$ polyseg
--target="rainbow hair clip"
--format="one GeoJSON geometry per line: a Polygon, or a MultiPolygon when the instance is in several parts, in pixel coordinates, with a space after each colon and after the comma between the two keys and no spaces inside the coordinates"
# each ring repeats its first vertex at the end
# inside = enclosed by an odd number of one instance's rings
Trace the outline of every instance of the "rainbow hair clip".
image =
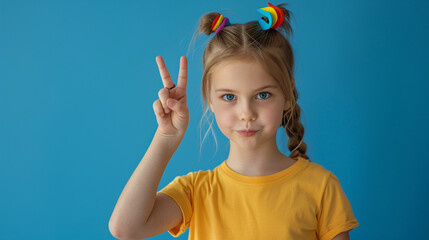
{"type": "Polygon", "coordinates": [[[268,2],[268,7],[261,8],[256,10],[264,16],[260,19],[258,21],[259,24],[263,30],[274,29],[280,26],[283,22],[284,18],[284,14],[282,10],[268,2]],[[268,21],[264,20],[267,19],[268,21]]]}
{"type": "Polygon", "coordinates": [[[228,18],[221,14],[218,14],[212,23],[211,28],[212,31],[215,31],[216,36],[217,35],[219,31],[225,27],[231,25],[228,18]]]}

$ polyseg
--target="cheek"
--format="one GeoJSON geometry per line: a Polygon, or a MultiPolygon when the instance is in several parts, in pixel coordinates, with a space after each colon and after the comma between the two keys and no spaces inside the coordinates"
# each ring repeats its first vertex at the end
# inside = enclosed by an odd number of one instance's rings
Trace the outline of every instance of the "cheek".
{"type": "Polygon", "coordinates": [[[267,106],[263,108],[261,108],[261,112],[259,116],[259,117],[263,119],[263,121],[274,123],[278,123],[279,127],[280,125],[282,120],[283,112],[283,108],[280,106],[267,106]]]}
{"type": "Polygon", "coordinates": [[[215,116],[218,122],[219,121],[221,123],[226,122],[230,122],[232,117],[232,114],[228,111],[225,109],[220,108],[218,107],[215,112],[215,116]]]}
{"type": "Polygon", "coordinates": [[[234,114],[227,110],[222,108],[223,107],[217,107],[215,112],[214,112],[217,124],[222,131],[226,130],[228,130],[223,128],[231,128],[234,122],[234,114]]]}

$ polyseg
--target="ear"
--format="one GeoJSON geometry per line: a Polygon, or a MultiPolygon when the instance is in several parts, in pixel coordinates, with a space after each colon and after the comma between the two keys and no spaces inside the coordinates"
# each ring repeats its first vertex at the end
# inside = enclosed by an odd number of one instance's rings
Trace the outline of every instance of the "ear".
{"type": "Polygon", "coordinates": [[[290,101],[286,101],[284,107],[285,112],[287,110],[291,107],[290,101]]]}
{"type": "Polygon", "coordinates": [[[209,105],[211,112],[214,112],[214,110],[213,106],[211,102],[209,102],[209,105]]]}
{"type": "Polygon", "coordinates": [[[293,90],[295,89],[295,81],[293,77],[292,77],[291,81],[291,85],[293,90]]]}
{"type": "MultiPolygon", "coordinates": [[[[291,105],[290,101],[287,101],[286,99],[284,110],[288,110],[291,106],[291,105]]],[[[291,78],[291,85],[293,91],[295,88],[295,82],[294,78],[291,78]]]]}
{"type": "MultiPolygon", "coordinates": [[[[290,101],[286,100],[285,103],[284,109],[282,110],[286,110],[285,111],[289,109],[291,106],[290,101]]],[[[295,89],[295,79],[293,78],[291,78],[290,83],[291,83],[292,91],[295,89]]]]}

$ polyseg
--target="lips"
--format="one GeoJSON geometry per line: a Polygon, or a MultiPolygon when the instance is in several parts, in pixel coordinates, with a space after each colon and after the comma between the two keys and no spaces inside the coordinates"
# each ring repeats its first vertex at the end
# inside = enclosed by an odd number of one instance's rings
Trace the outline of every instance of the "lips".
{"type": "Polygon", "coordinates": [[[243,136],[250,136],[254,135],[257,131],[258,130],[242,130],[237,132],[239,133],[239,134],[243,136]]]}

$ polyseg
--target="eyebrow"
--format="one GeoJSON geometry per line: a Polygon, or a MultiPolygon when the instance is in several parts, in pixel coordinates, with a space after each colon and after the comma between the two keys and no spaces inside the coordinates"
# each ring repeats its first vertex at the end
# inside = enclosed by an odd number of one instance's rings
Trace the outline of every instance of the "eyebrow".
{"type": "MultiPolygon", "coordinates": [[[[257,89],[254,91],[258,91],[269,88],[276,88],[278,87],[271,85],[267,85],[269,86],[265,86],[257,89]]],[[[234,92],[234,90],[222,88],[218,89],[216,89],[215,92],[219,92],[223,91],[228,92],[234,92]]]]}

